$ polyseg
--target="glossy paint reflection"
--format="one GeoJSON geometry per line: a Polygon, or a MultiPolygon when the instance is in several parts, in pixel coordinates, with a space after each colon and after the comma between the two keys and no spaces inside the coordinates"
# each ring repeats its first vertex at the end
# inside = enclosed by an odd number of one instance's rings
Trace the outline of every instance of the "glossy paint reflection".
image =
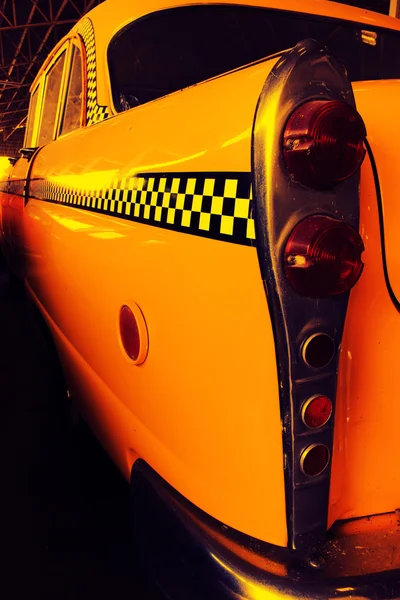
{"type": "Polygon", "coordinates": [[[398,443],[398,424],[400,420],[400,408],[395,391],[398,387],[398,359],[397,344],[400,337],[400,316],[390,298],[383,273],[381,246],[377,200],[370,161],[367,157],[362,169],[360,230],[365,246],[363,257],[365,265],[361,278],[351,292],[341,353],[335,423],[335,442],[333,455],[329,523],[333,524],[334,520],[393,511],[400,505],[400,473],[397,467],[400,459],[400,449],[398,443]]]}
{"type": "Polygon", "coordinates": [[[210,553],[211,556],[215,561],[219,565],[228,573],[241,585],[241,592],[244,598],[251,600],[276,600],[280,598],[294,599],[298,596],[287,593],[283,593],[282,590],[274,588],[274,587],[267,584],[263,586],[252,580],[231,567],[225,562],[212,553],[210,553]]]}
{"type": "MultiPolygon", "coordinates": [[[[255,248],[183,233],[95,212],[66,204],[29,199],[24,216],[24,233],[28,250],[27,280],[32,292],[46,314],[62,351],[64,364],[77,396],[84,389],[84,413],[121,470],[129,477],[133,454],[143,457],[177,489],[203,509],[242,530],[284,546],[287,540],[283,476],[282,442],[273,336],[255,248]],[[150,344],[146,362],[139,366],[130,363],[121,348],[117,319],[122,305],[140,305],[148,327],[150,344]]],[[[48,180],[96,199],[96,192],[149,168],[150,172],[159,173],[172,168],[194,173],[205,171],[251,173],[250,130],[258,94],[275,59],[180,92],[177,96],[139,107],[92,127],[63,137],[40,151],[32,166],[32,180],[48,180]]]]}
{"type": "Polygon", "coordinates": [[[141,553],[148,562],[153,577],[168,596],[178,600],[193,598],[197,600],[271,600],[278,598],[327,600],[331,598],[380,600],[399,597],[399,566],[400,530],[396,514],[360,519],[337,525],[332,532],[331,540],[314,553],[306,554],[272,546],[247,537],[208,516],[189,503],[163,481],[143,461],[139,460],[134,465],[131,479],[133,520],[141,553]],[[189,576],[183,577],[182,564],[189,576]]]}

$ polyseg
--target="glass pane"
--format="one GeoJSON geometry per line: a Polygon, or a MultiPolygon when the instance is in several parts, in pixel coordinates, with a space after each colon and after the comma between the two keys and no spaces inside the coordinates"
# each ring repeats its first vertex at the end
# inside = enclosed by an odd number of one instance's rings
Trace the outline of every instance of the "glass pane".
{"type": "Polygon", "coordinates": [[[54,129],[59,99],[62,76],[65,59],[65,51],[59,58],[50,71],[46,79],[46,87],[43,108],[40,131],[38,143],[39,146],[43,145],[53,140],[54,129]]]}
{"type": "Polygon", "coordinates": [[[255,7],[228,5],[198,5],[167,9],[135,22],[121,30],[110,43],[108,54],[114,104],[119,112],[161,97],[292,47],[302,40],[312,38],[319,41],[339,57],[346,66],[352,81],[400,77],[400,32],[370,27],[352,22],[285,11],[255,7]]]}
{"type": "Polygon", "coordinates": [[[36,109],[37,103],[39,86],[37,86],[33,93],[31,97],[30,104],[28,119],[28,123],[25,136],[25,144],[24,142],[25,147],[32,147],[33,143],[32,139],[34,126],[36,109]]]}
{"type": "Polygon", "coordinates": [[[72,66],[67,96],[67,101],[62,126],[61,133],[66,133],[80,127],[81,122],[82,102],[83,91],[82,80],[82,62],[81,53],[78,47],[74,46],[73,49],[72,66]]]}

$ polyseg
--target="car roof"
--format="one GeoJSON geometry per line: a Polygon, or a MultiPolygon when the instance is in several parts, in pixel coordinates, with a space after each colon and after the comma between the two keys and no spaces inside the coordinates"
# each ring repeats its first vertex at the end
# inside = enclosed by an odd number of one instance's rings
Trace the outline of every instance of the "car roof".
{"type": "Polygon", "coordinates": [[[367,10],[328,0],[228,0],[207,1],[197,0],[192,1],[184,0],[144,0],[140,1],[134,0],[106,0],[88,13],[94,24],[96,32],[100,35],[104,32],[112,33],[110,37],[125,24],[150,13],[165,9],[192,5],[231,4],[243,5],[268,8],[283,11],[303,13],[353,21],[376,27],[382,27],[400,30],[400,19],[398,19],[367,10]]]}
{"type": "MultiPolygon", "coordinates": [[[[394,18],[371,11],[328,0],[217,0],[213,1],[197,0],[106,0],[90,11],[73,27],[72,32],[77,31],[82,21],[89,17],[93,23],[95,35],[97,57],[106,55],[107,49],[110,41],[118,31],[128,24],[135,20],[152,13],[172,8],[199,5],[238,5],[259,7],[302,14],[306,14],[356,22],[369,27],[381,27],[400,31],[400,19],[394,18]]],[[[31,86],[30,91],[34,89],[43,72],[47,68],[50,58],[72,33],[68,33],[58,44],[51,54],[44,62],[31,86]]]]}
{"type": "Polygon", "coordinates": [[[391,17],[374,12],[327,0],[219,0],[213,1],[189,0],[106,0],[87,14],[92,20],[94,27],[98,55],[105,54],[109,43],[113,37],[122,27],[139,18],[154,12],[171,8],[195,5],[232,4],[268,8],[276,10],[315,15],[358,22],[366,26],[381,27],[400,30],[400,19],[391,17]]]}

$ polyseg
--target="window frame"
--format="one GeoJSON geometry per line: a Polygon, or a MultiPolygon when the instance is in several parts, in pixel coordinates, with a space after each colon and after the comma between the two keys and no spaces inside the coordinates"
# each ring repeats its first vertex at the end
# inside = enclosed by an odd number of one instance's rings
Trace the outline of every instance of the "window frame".
{"type": "MultiPolygon", "coordinates": [[[[52,138],[48,143],[66,135],[72,134],[76,130],[86,127],[87,79],[87,62],[85,46],[80,35],[74,32],[67,38],[60,41],[59,45],[55,48],[54,52],[47,57],[32,85],[30,93],[30,107],[33,94],[38,90],[38,95],[34,119],[31,147],[38,148],[38,142],[44,107],[44,102],[47,86],[48,75],[55,64],[62,54],[66,52],[62,76],[55,121],[52,138]],[[81,53],[82,83],[82,106],[80,127],[63,134],[61,134],[61,127],[66,105],[69,80],[72,69],[72,57],[74,45],[78,48],[81,53]]],[[[24,144],[27,140],[25,132],[24,144]]],[[[32,117],[28,111],[28,118],[32,117]]]]}
{"type": "Polygon", "coordinates": [[[39,80],[30,94],[30,95],[27,124],[25,131],[24,140],[24,147],[37,147],[36,144],[37,140],[38,126],[39,115],[41,111],[42,97],[42,82],[40,78],[39,80]],[[29,130],[29,126],[33,118],[33,122],[31,140],[31,144],[28,146],[27,143],[28,142],[27,135],[29,130]],[[37,92],[37,97],[35,109],[33,116],[32,114],[32,99],[37,92]]]}
{"type": "Polygon", "coordinates": [[[76,34],[68,39],[68,53],[66,59],[66,66],[63,77],[64,79],[64,85],[60,95],[61,100],[60,104],[57,125],[55,140],[71,134],[76,131],[86,127],[86,117],[87,79],[86,58],[86,54],[84,45],[80,36],[76,34]],[[82,101],[80,121],[79,127],[64,133],[60,132],[62,126],[67,104],[67,98],[72,70],[73,65],[72,62],[74,47],[77,47],[80,53],[81,57],[82,83],[82,101]]]}
{"type": "Polygon", "coordinates": [[[56,112],[55,121],[53,129],[52,138],[46,145],[57,139],[58,132],[59,128],[61,104],[63,104],[62,98],[63,100],[65,89],[65,78],[69,55],[69,50],[70,40],[68,39],[63,42],[57,50],[46,63],[46,67],[40,77],[39,82],[42,88],[41,95],[41,101],[39,121],[38,120],[35,140],[36,144],[36,147],[39,147],[38,141],[41,127],[44,109],[44,105],[48,82],[49,75],[53,67],[64,52],[66,53],[61,80],[58,102],[56,112]]]}

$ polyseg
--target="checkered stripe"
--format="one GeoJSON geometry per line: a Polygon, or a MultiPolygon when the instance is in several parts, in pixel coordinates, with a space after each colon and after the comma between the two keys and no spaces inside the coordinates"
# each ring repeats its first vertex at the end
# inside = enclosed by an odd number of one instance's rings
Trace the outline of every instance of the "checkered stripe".
{"type": "Polygon", "coordinates": [[[250,173],[153,173],[139,175],[114,181],[112,187],[105,189],[78,189],[61,185],[53,180],[33,180],[30,185],[29,197],[68,205],[78,208],[186,233],[248,245],[252,244],[255,239],[255,232],[250,173]]]}
{"type": "Polygon", "coordinates": [[[87,92],[86,115],[87,125],[91,125],[99,122],[105,119],[109,116],[108,108],[105,106],[100,106],[97,101],[97,86],[96,63],[96,53],[94,29],[90,19],[86,18],[77,25],[77,31],[81,36],[85,45],[87,68],[87,92]]]}

